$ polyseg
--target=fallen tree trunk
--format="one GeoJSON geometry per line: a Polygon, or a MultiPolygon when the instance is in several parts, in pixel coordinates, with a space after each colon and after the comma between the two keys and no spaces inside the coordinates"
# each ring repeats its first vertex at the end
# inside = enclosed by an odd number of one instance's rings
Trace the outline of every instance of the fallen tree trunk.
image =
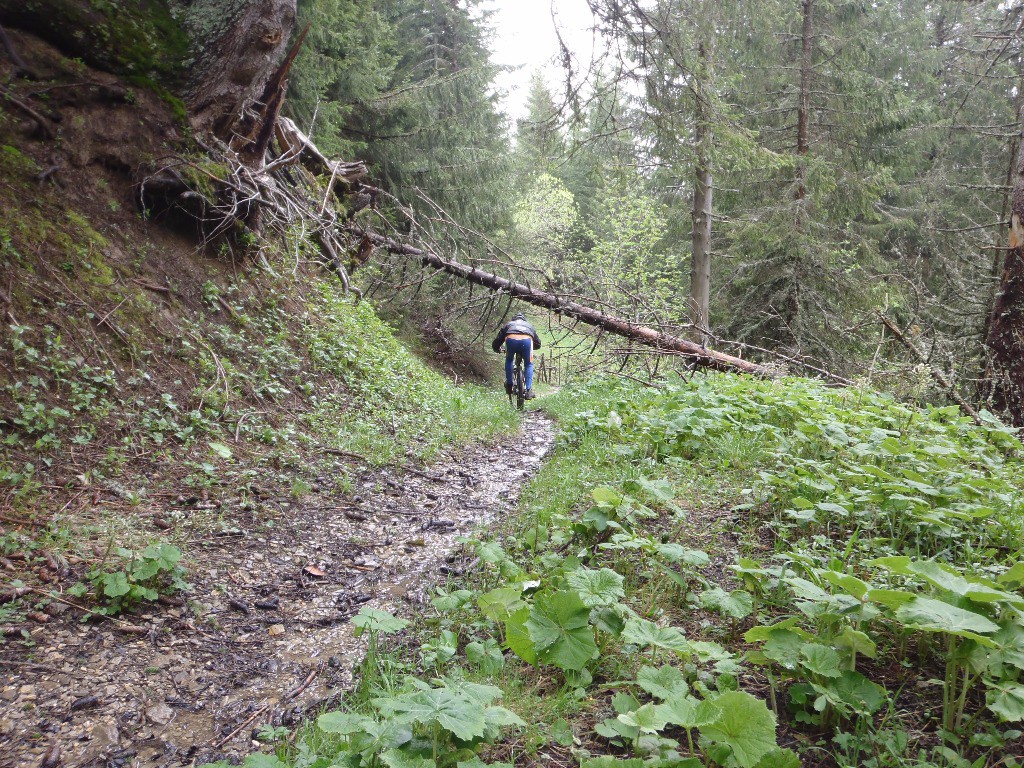
{"type": "Polygon", "coordinates": [[[375,245],[397,254],[419,258],[426,265],[496,291],[504,292],[519,300],[580,321],[664,352],[684,356],[693,360],[699,366],[721,371],[738,372],[762,376],[772,376],[771,372],[763,366],[703,347],[693,342],[618,318],[559,296],[536,289],[456,261],[445,259],[427,250],[399,242],[381,235],[352,228],[356,234],[367,239],[375,245]]]}

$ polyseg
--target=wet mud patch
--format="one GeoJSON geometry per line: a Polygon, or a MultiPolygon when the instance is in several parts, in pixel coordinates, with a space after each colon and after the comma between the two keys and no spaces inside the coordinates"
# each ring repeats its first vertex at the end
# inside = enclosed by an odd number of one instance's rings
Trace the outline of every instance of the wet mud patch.
{"type": "Polygon", "coordinates": [[[410,616],[425,602],[432,586],[465,566],[456,540],[511,512],[522,487],[554,445],[554,426],[540,412],[527,412],[520,437],[497,444],[477,446],[425,468],[385,468],[364,472],[346,500],[315,494],[302,501],[281,501],[272,526],[253,525],[191,542],[187,553],[192,590],[186,602],[133,620],[131,632],[113,623],[79,624],[72,611],[32,632],[31,646],[8,642],[0,651],[0,766],[183,766],[239,757],[253,750],[252,732],[263,724],[292,725],[321,702],[331,701],[352,684],[352,672],[366,648],[363,639],[354,637],[350,619],[364,604],[410,616]]]}

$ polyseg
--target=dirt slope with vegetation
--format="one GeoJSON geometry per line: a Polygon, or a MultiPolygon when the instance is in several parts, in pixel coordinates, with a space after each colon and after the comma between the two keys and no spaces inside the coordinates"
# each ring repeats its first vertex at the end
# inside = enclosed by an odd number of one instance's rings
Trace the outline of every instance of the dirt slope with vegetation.
{"type": "MultiPolygon", "coordinates": [[[[453,385],[404,349],[370,306],[345,295],[299,241],[256,244],[244,237],[201,247],[194,221],[151,217],[137,206],[139,173],[173,154],[205,162],[183,124],[180,101],[88,66],[29,34],[8,29],[14,48],[32,69],[33,80],[18,80],[17,96],[0,104],[0,307],[4,322],[0,369],[0,665],[10,681],[1,690],[0,765],[156,765],[224,752],[212,747],[273,697],[283,701],[310,669],[318,673],[288,705],[301,708],[347,679],[352,660],[326,668],[326,644],[298,662],[277,653],[299,635],[342,622],[361,601],[388,587],[391,601],[413,587],[401,581],[436,568],[455,532],[465,533],[492,504],[473,483],[508,475],[492,494],[506,495],[516,478],[483,460],[483,474],[456,462],[461,447],[515,431],[518,420],[497,392],[453,385]],[[190,724],[171,744],[158,740],[164,726],[179,715],[190,724]],[[431,487],[447,466],[452,472],[440,492],[431,487]],[[226,694],[243,682],[254,686],[247,696],[226,694]],[[440,470],[423,470],[424,462],[449,457],[440,470]],[[381,545],[401,556],[384,566],[381,545]]],[[[16,66],[0,58],[0,78],[10,83],[16,66]]]]}

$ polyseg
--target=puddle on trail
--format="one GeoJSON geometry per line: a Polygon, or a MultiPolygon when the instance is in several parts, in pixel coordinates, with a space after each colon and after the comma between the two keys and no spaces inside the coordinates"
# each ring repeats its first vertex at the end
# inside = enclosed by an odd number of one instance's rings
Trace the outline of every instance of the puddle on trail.
{"type": "Polygon", "coordinates": [[[535,472],[555,441],[553,426],[541,413],[527,412],[520,439],[471,449],[456,459],[444,460],[423,471],[384,469],[367,472],[349,502],[324,505],[296,503],[284,510],[273,529],[248,532],[234,539],[214,538],[193,551],[191,599],[208,608],[201,618],[182,608],[173,608],[153,619],[147,636],[120,635],[107,627],[79,627],[70,619],[39,633],[30,659],[13,665],[15,674],[0,691],[0,768],[40,765],[56,748],[63,766],[183,766],[242,755],[252,750],[251,733],[263,723],[293,724],[307,709],[332,698],[351,685],[351,670],[361,657],[365,643],[354,636],[348,619],[364,604],[407,615],[459,564],[446,562],[457,546],[454,540],[511,511],[525,480],[535,472]]]}

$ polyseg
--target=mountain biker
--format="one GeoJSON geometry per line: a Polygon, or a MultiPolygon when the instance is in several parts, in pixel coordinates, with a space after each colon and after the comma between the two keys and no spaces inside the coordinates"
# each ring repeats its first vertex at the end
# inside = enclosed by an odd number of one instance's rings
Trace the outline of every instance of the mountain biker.
{"type": "Polygon", "coordinates": [[[518,312],[511,321],[502,326],[492,344],[493,352],[500,352],[501,346],[504,342],[506,349],[505,376],[505,388],[506,394],[511,394],[512,390],[513,361],[516,353],[520,353],[525,361],[526,399],[531,399],[535,397],[532,387],[534,369],[533,364],[533,349],[540,349],[541,341],[534,327],[526,319],[524,313],[518,312]]]}

